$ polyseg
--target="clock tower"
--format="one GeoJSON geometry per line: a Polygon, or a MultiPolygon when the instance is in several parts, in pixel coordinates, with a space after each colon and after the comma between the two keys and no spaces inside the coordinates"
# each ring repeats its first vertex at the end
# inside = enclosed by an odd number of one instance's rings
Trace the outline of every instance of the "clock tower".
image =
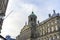
{"type": "Polygon", "coordinates": [[[31,40],[36,40],[37,36],[36,31],[37,22],[36,24],[37,18],[37,17],[34,13],[33,11],[32,14],[28,16],[28,24],[31,29],[31,40]]]}

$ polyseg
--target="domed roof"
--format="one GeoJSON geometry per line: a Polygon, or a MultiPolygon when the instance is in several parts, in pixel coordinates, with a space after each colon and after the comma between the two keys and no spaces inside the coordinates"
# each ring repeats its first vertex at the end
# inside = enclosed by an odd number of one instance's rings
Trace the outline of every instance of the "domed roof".
{"type": "Polygon", "coordinates": [[[32,14],[29,15],[29,17],[37,17],[32,10],[32,14]]]}

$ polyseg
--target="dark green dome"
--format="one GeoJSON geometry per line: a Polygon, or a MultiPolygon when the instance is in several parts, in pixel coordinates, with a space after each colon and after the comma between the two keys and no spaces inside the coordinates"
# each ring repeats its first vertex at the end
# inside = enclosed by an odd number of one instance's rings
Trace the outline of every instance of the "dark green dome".
{"type": "Polygon", "coordinates": [[[29,17],[37,17],[32,10],[32,14],[29,15],[29,17]]]}

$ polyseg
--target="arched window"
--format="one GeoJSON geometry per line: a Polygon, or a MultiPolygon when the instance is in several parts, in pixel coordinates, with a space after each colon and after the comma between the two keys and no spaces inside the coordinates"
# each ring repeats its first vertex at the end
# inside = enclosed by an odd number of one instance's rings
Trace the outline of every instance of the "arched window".
{"type": "Polygon", "coordinates": [[[51,27],[51,31],[53,32],[54,31],[54,27],[51,27]]]}
{"type": "Polygon", "coordinates": [[[34,18],[31,18],[31,22],[33,19],[34,18]]]}
{"type": "Polygon", "coordinates": [[[50,28],[48,28],[48,33],[50,33],[50,28]]]}
{"type": "Polygon", "coordinates": [[[56,24],[55,28],[57,32],[58,29],[58,26],[56,24]]]}

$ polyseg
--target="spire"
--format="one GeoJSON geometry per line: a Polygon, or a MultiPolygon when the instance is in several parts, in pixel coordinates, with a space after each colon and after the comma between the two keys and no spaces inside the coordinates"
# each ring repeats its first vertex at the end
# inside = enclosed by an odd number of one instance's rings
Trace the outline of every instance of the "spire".
{"type": "Polygon", "coordinates": [[[53,11],[53,15],[51,16],[55,17],[56,15],[56,13],[54,9],[53,11]]]}
{"type": "Polygon", "coordinates": [[[33,11],[32,10],[32,14],[30,15],[35,15],[33,11]]]}
{"type": "Polygon", "coordinates": [[[49,17],[51,17],[51,14],[49,14],[49,17]]]}
{"type": "Polygon", "coordinates": [[[34,14],[33,10],[32,13],[28,16],[31,17],[36,17],[36,18],[38,17],[34,14]]]}
{"type": "Polygon", "coordinates": [[[33,14],[34,14],[33,10],[32,13],[33,14]]]}
{"type": "Polygon", "coordinates": [[[58,17],[60,14],[58,13],[57,14],[58,17]]]}
{"type": "Polygon", "coordinates": [[[54,15],[56,13],[54,9],[53,11],[54,15]]]}
{"type": "Polygon", "coordinates": [[[27,22],[25,22],[25,25],[27,25],[27,22]]]}

